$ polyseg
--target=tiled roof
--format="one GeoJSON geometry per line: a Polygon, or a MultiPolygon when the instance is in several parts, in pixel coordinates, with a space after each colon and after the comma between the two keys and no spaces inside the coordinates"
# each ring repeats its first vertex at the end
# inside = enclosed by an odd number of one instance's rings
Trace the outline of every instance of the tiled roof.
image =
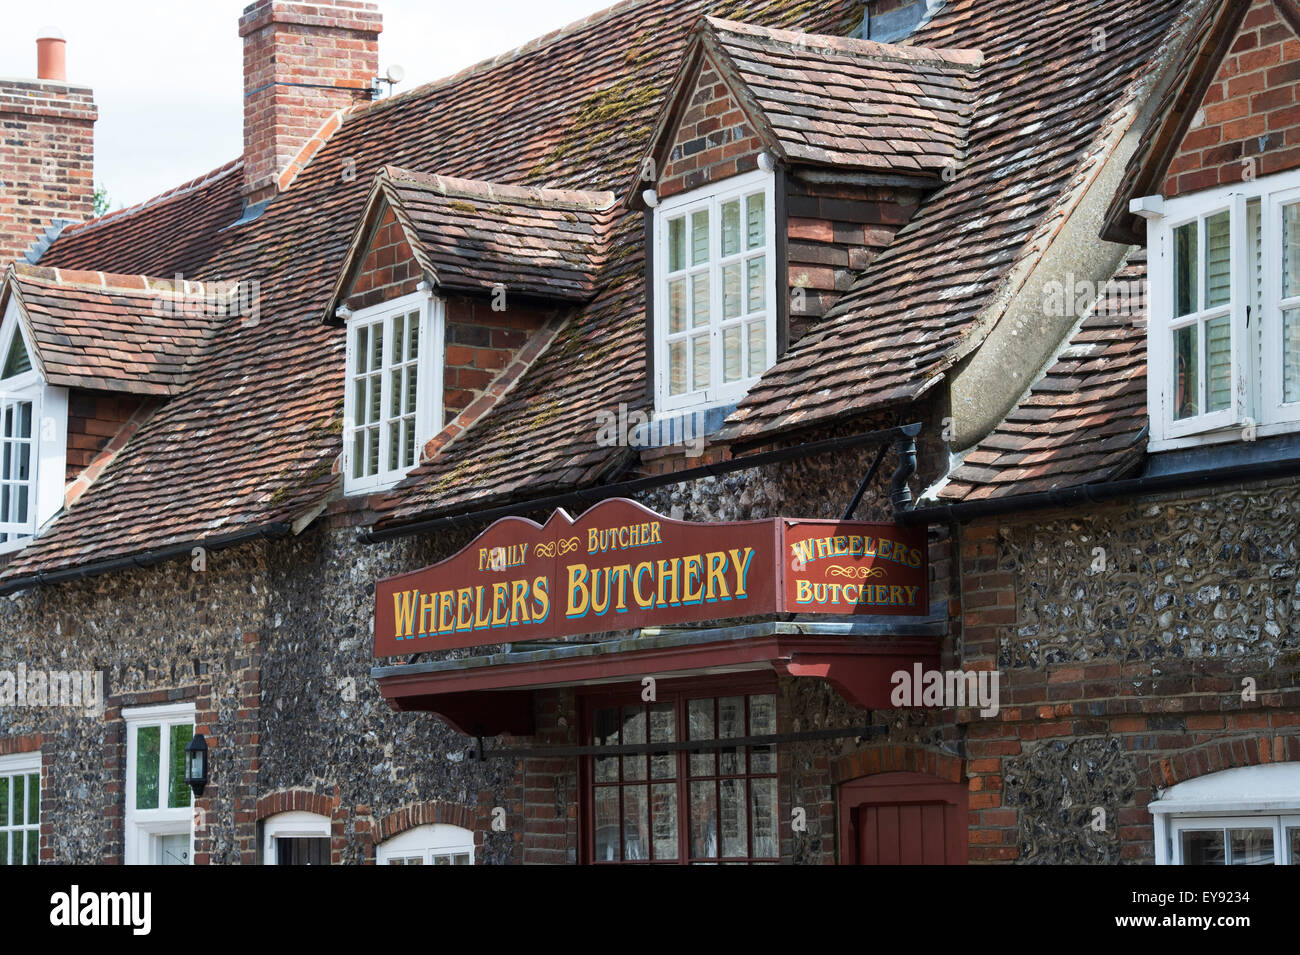
{"type": "MultiPolygon", "coordinates": [[[[335,488],[343,389],[344,332],[320,321],[374,178],[385,164],[458,178],[603,192],[628,181],[639,160],[692,26],[706,15],[845,35],[861,20],[861,0],[635,0],[442,81],[370,105],[353,113],[287,189],[252,222],[231,227],[240,214],[237,164],[174,196],[65,232],[42,258],[42,265],[171,276],[181,270],[187,279],[258,282],[261,298],[259,323],[222,323],[188,385],[150,420],[76,504],[6,566],[1,582],[45,570],[88,564],[292,520],[307,513],[335,488]]],[[[623,403],[645,407],[642,216],[631,212],[616,220],[599,291],[493,410],[412,479],[417,488],[400,513],[449,508],[587,481],[617,461],[623,449],[598,447],[595,411],[623,403]]]]}
{"type": "Polygon", "coordinates": [[[961,157],[981,54],[972,50],[936,50],[831,36],[816,36],[711,18],[700,28],[706,47],[721,53],[721,69],[737,77],[759,108],[778,154],[792,162],[880,172],[939,177],[946,165],[961,157]]]}
{"type": "MultiPolygon", "coordinates": [[[[0,308],[11,294],[16,295],[35,343],[38,360],[48,382],[57,386],[161,396],[173,395],[184,383],[188,363],[196,359],[216,320],[201,285],[175,287],[173,282],[134,275],[72,271],[18,264],[10,267],[0,299],[0,308]]],[[[208,289],[207,294],[220,294],[225,303],[224,290],[208,289]]]]}
{"type": "Polygon", "coordinates": [[[1029,494],[1108,480],[1121,476],[1141,462],[1145,455],[1146,405],[1146,251],[1131,255],[1049,368],[999,426],[968,453],[936,495],[944,502],[972,501],[1029,494]]]}
{"type": "Polygon", "coordinates": [[[512,293],[569,302],[586,302],[592,298],[607,248],[606,241],[615,214],[613,193],[523,187],[427,174],[390,166],[378,173],[369,210],[356,234],[355,253],[364,252],[365,225],[382,198],[405,226],[414,254],[429,280],[439,288],[469,291],[486,291],[501,283],[512,293]]]}
{"type": "Polygon", "coordinates": [[[908,402],[940,380],[983,314],[1014,292],[1016,277],[1039,255],[1109,153],[1116,123],[1129,122],[1125,107],[1153,62],[1181,7],[1181,0],[1099,0],[1047,3],[1036,0],[977,3],[948,3],[910,41],[928,48],[976,48],[984,54],[967,144],[967,161],[927,201],[826,316],[761,379],[731,417],[720,438],[740,443],[771,437],[772,433],[908,402]],[[1094,50],[1099,28],[1104,28],[1105,53],[1094,50]]]}

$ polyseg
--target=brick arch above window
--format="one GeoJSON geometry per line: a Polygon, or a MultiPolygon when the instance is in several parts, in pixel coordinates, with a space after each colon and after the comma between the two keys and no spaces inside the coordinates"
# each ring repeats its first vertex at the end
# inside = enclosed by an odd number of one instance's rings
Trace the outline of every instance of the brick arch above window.
{"type": "Polygon", "coordinates": [[[266,794],[258,799],[256,817],[259,821],[280,813],[296,811],[312,813],[327,817],[332,817],[342,801],[337,797],[329,797],[303,789],[289,789],[266,794]]]}
{"type": "Polygon", "coordinates": [[[1188,780],[1229,769],[1271,763],[1300,762],[1300,734],[1283,735],[1263,735],[1255,737],[1238,737],[1216,740],[1192,748],[1166,759],[1152,761],[1148,771],[1150,778],[1139,780],[1154,788],[1167,788],[1188,780]]]}
{"type": "Polygon", "coordinates": [[[909,772],[930,776],[953,783],[964,782],[964,762],[961,758],[922,747],[893,745],[886,745],[867,748],[840,758],[832,766],[832,778],[835,783],[841,783],[866,776],[894,772],[909,772]]]}
{"type": "Polygon", "coordinates": [[[474,832],[476,845],[481,842],[482,834],[479,822],[482,813],[475,807],[447,801],[428,801],[409,804],[387,814],[380,819],[374,831],[375,842],[380,843],[418,826],[444,823],[474,832]]]}

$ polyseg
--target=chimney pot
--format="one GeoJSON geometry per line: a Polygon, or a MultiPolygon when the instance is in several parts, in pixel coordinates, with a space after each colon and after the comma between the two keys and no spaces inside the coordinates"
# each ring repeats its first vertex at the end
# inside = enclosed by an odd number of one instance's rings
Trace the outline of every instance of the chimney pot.
{"type": "Polygon", "coordinates": [[[42,29],[37,38],[37,79],[59,82],[66,82],[66,41],[61,32],[54,28],[42,29]]]}

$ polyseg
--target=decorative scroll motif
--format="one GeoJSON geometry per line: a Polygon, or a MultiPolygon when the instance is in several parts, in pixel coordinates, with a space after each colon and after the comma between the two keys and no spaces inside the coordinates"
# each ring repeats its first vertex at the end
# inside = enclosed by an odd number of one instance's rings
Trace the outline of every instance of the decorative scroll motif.
{"type": "Polygon", "coordinates": [[[853,579],[868,579],[887,576],[884,567],[874,567],[833,565],[826,568],[826,576],[831,577],[837,577],[853,579]]]}
{"type": "Polygon", "coordinates": [[[558,547],[558,556],[564,556],[579,549],[580,543],[578,536],[571,538],[535,544],[534,551],[537,556],[545,558],[553,558],[557,556],[557,545],[558,547]]]}

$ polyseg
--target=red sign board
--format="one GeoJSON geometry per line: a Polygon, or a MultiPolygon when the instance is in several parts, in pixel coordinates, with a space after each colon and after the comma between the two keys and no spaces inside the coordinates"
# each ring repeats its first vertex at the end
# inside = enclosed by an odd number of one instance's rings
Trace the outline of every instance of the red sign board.
{"type": "Polygon", "coordinates": [[[927,614],[925,532],[891,525],[781,519],[713,524],[690,523],[665,518],[632,501],[615,499],[600,503],[575,520],[558,509],[544,526],[520,517],[496,521],[465,549],[439,564],[376,584],[375,656],[383,657],[433,650],[692,623],[783,612],[833,614],[927,614]]]}

